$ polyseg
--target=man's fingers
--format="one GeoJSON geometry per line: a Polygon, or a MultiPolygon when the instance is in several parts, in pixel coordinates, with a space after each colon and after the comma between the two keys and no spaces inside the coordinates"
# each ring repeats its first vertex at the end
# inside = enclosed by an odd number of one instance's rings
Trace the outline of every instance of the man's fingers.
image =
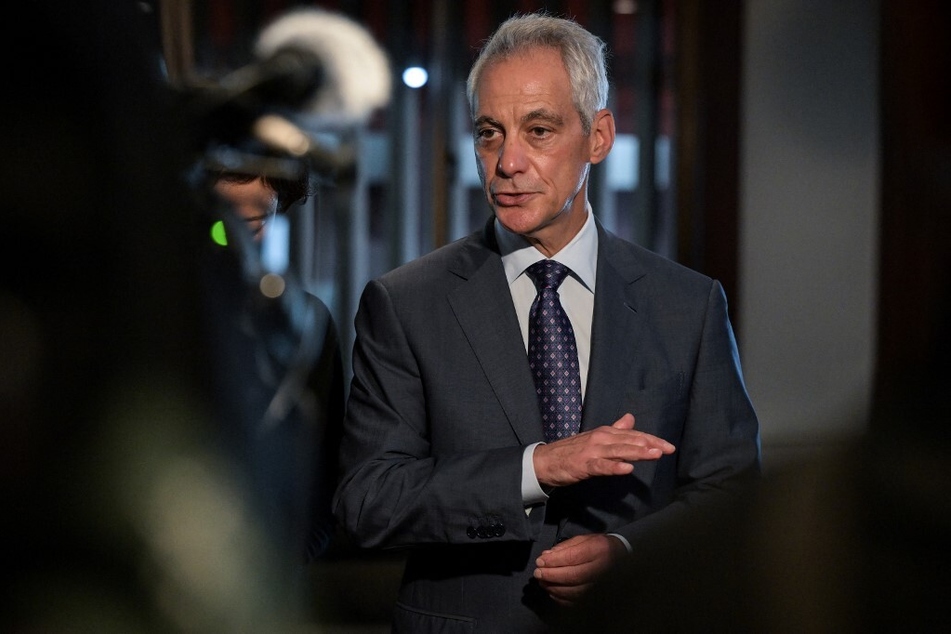
{"type": "Polygon", "coordinates": [[[630,463],[646,460],[656,460],[675,451],[675,446],[662,438],[641,431],[634,431],[634,416],[626,413],[612,425],[599,427],[568,438],[537,446],[533,456],[536,475],[541,486],[563,486],[597,476],[619,476],[629,474],[633,468],[630,463]]]}
{"type": "Polygon", "coordinates": [[[625,413],[624,415],[612,424],[612,427],[616,429],[633,429],[635,424],[635,417],[629,413],[625,413]]]}

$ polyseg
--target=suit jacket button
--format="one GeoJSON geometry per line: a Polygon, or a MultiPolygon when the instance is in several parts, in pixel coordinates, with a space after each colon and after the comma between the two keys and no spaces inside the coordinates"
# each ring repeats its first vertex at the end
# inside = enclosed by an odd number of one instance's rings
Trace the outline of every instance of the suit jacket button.
{"type": "Polygon", "coordinates": [[[492,526],[493,532],[494,537],[502,537],[505,533],[505,526],[501,523],[497,523],[492,526]]]}
{"type": "Polygon", "coordinates": [[[467,536],[471,539],[473,539],[477,537],[477,532],[475,528],[471,526],[467,528],[466,532],[467,536]]]}
{"type": "Polygon", "coordinates": [[[487,537],[487,532],[485,527],[483,526],[479,526],[476,532],[476,533],[479,538],[483,538],[487,537]]]}

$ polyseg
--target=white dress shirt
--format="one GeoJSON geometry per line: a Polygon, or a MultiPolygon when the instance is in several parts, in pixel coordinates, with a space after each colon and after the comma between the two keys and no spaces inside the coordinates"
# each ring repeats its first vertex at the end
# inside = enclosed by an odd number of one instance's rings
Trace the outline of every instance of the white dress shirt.
{"type": "MultiPolygon", "coordinates": [[[[592,209],[588,203],[586,223],[566,246],[550,258],[567,266],[572,271],[559,288],[560,299],[574,331],[578,350],[582,399],[584,400],[590,356],[598,246],[598,236],[592,209]]],[[[502,256],[503,265],[518,317],[527,354],[528,344],[529,312],[537,292],[534,283],[525,272],[526,268],[545,257],[522,237],[507,230],[496,220],[495,229],[502,256]]],[[[523,453],[521,490],[526,513],[530,513],[533,506],[543,503],[549,498],[538,482],[534,469],[533,454],[535,447],[541,443],[535,443],[527,447],[523,453]]],[[[630,554],[632,548],[629,542],[620,534],[608,533],[619,539],[630,554]]]]}
{"type": "MultiPolygon", "coordinates": [[[[590,340],[594,301],[597,259],[598,237],[591,208],[588,204],[586,223],[568,244],[551,258],[568,267],[572,272],[562,283],[559,289],[560,299],[574,331],[578,350],[582,400],[584,399],[590,354],[590,340]]],[[[518,317],[527,354],[528,342],[529,312],[537,293],[534,283],[525,271],[531,264],[546,258],[523,237],[508,231],[496,220],[495,229],[502,256],[503,265],[518,317]]],[[[523,455],[522,492],[527,512],[535,504],[543,503],[548,497],[539,484],[535,475],[532,457],[536,443],[527,447],[523,455]]]]}

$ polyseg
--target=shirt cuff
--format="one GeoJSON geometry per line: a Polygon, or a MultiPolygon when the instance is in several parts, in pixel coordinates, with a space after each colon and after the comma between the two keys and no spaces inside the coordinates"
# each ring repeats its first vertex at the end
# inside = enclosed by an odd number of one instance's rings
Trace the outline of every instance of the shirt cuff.
{"type": "Polygon", "coordinates": [[[619,534],[615,533],[607,533],[607,534],[616,538],[622,542],[626,549],[628,554],[631,554],[633,551],[631,545],[627,539],[623,536],[619,534]]]}
{"type": "Polygon", "coordinates": [[[527,507],[546,502],[549,496],[543,490],[537,479],[534,469],[533,457],[534,449],[543,442],[537,442],[526,447],[523,453],[522,464],[522,474],[521,489],[523,504],[527,507]]]}

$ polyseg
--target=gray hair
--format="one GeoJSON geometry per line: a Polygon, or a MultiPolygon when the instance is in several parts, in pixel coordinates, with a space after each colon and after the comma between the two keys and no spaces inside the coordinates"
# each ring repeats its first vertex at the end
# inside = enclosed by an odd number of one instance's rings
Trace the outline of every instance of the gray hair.
{"type": "Polygon", "coordinates": [[[554,17],[540,12],[509,17],[485,43],[471,69],[467,81],[466,90],[470,111],[474,116],[476,88],[483,70],[489,65],[535,48],[544,47],[555,49],[560,53],[568,75],[572,91],[572,100],[580,116],[585,134],[589,134],[595,113],[607,106],[609,87],[606,69],[606,43],[585,29],[572,19],[554,17]]]}

